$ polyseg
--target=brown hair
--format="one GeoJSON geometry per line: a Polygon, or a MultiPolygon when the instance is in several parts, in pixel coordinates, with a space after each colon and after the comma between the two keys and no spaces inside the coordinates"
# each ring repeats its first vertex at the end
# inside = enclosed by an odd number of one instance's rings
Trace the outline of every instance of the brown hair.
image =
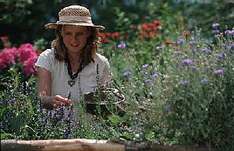
{"type": "MultiPolygon", "coordinates": [[[[97,43],[96,41],[97,37],[98,29],[91,27],[87,27],[88,31],[89,29],[91,33],[87,40],[87,42],[84,48],[81,53],[81,62],[80,67],[84,68],[87,65],[91,62],[94,62],[94,56],[96,52],[97,48],[97,43]]],[[[58,61],[66,61],[67,49],[63,41],[63,39],[61,35],[62,26],[58,26],[57,30],[56,31],[56,39],[52,41],[51,47],[55,49],[54,53],[55,57],[58,61]]]]}

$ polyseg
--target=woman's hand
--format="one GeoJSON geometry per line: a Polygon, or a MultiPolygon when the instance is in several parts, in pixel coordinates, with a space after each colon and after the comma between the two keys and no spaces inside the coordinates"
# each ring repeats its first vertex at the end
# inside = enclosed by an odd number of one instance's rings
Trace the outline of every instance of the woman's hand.
{"type": "Polygon", "coordinates": [[[67,98],[63,97],[59,95],[55,95],[57,96],[43,96],[41,99],[41,101],[43,108],[50,109],[51,109],[63,106],[67,106],[71,105],[71,100],[67,98]]]}

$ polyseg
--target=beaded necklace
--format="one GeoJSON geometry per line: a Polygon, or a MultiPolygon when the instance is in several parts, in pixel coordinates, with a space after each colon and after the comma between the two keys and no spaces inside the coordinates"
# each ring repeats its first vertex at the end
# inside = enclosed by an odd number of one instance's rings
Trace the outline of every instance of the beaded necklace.
{"type": "MultiPolygon", "coordinates": [[[[79,73],[82,69],[82,65],[80,65],[80,66],[77,71],[78,72],[76,72],[73,74],[71,67],[70,61],[67,55],[66,57],[66,65],[67,69],[70,79],[69,81],[68,79],[68,85],[71,87],[73,87],[76,81],[77,76],[78,77],[80,76],[78,76],[79,74],[79,73]]],[[[78,83],[79,81],[79,77],[78,79],[78,83]]]]}

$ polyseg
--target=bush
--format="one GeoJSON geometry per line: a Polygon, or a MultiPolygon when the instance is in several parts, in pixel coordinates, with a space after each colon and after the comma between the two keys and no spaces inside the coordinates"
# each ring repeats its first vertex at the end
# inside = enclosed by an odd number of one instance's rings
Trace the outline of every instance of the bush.
{"type": "Polygon", "coordinates": [[[193,35],[189,38],[185,39],[178,39],[178,43],[172,54],[171,61],[171,65],[167,72],[167,79],[163,82],[165,82],[170,92],[169,95],[165,96],[166,104],[170,109],[166,115],[166,120],[168,121],[169,127],[178,138],[180,142],[192,144],[196,143],[202,145],[209,145],[219,147],[225,147],[229,145],[231,147],[233,143],[232,139],[234,135],[231,127],[233,127],[233,119],[229,118],[234,115],[232,110],[233,104],[233,99],[234,95],[232,90],[234,85],[233,73],[233,42],[232,44],[233,35],[224,34],[220,33],[212,42],[208,42],[204,39],[201,39],[199,36],[193,35]]]}

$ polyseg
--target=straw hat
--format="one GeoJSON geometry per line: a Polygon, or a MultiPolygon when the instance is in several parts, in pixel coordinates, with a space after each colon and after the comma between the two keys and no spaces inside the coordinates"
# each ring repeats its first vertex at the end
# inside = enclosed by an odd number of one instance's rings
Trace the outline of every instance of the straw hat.
{"type": "Polygon", "coordinates": [[[92,21],[90,11],[85,7],[78,5],[72,5],[67,7],[66,7],[60,10],[59,14],[58,12],[59,19],[60,20],[55,23],[49,23],[45,25],[46,28],[53,29],[57,29],[58,25],[69,25],[86,26],[94,27],[96,28],[105,29],[105,27],[100,25],[94,25],[92,21]]]}

